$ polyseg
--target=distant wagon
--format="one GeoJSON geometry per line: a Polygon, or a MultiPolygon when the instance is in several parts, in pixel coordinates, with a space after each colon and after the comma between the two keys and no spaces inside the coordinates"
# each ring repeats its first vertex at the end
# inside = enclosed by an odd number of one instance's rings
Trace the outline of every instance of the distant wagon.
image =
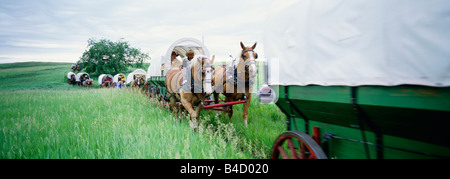
{"type": "Polygon", "coordinates": [[[126,79],[126,85],[128,86],[142,88],[144,85],[146,79],[147,73],[145,70],[141,69],[136,69],[136,70],[129,74],[128,75],[126,79]]]}
{"type": "Polygon", "coordinates": [[[109,74],[103,74],[98,77],[98,84],[100,88],[107,87],[111,87],[113,83],[113,78],[115,78],[111,75],[109,74]]]}
{"type": "Polygon", "coordinates": [[[92,87],[92,78],[91,80],[89,74],[85,72],[80,72],[82,73],[78,73],[75,77],[76,77],[76,82],[78,86],[91,87],[92,87]]]}
{"type": "Polygon", "coordinates": [[[118,73],[120,74],[116,74],[113,78],[113,83],[112,83],[116,88],[120,88],[124,86],[126,82],[126,79],[124,74],[122,73],[118,73]]]}
{"type": "Polygon", "coordinates": [[[72,85],[76,84],[76,74],[72,72],[68,72],[67,74],[67,78],[68,84],[72,84],[72,85]]]}
{"type": "Polygon", "coordinates": [[[264,98],[274,94],[278,99],[275,103],[287,117],[287,131],[281,134],[273,144],[272,158],[297,158],[306,159],[339,158],[450,158],[450,50],[450,39],[448,33],[450,6],[442,6],[446,1],[417,1],[400,4],[396,1],[382,0],[368,2],[364,1],[303,0],[282,9],[268,20],[268,26],[265,32],[265,55],[268,60],[268,84],[272,91],[265,88],[261,93],[264,98]]]}

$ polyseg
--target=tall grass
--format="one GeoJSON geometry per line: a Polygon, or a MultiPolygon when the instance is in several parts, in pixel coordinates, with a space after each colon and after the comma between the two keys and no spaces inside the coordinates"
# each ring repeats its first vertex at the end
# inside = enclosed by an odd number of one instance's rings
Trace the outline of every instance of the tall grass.
{"type": "Polygon", "coordinates": [[[0,135],[0,158],[201,158],[252,158],[251,153],[243,151],[239,148],[228,143],[222,138],[201,132],[197,133],[190,129],[186,122],[176,122],[170,111],[164,110],[150,103],[142,94],[125,90],[104,89],[59,91],[39,90],[0,93],[0,114],[2,114],[0,121],[1,130],[0,135]]]}
{"type": "Polygon", "coordinates": [[[256,98],[257,97],[252,97],[253,99],[249,107],[248,126],[243,126],[243,119],[242,115],[243,111],[243,105],[234,105],[233,108],[234,113],[231,120],[227,120],[222,114],[218,115],[216,112],[203,110],[201,117],[201,127],[205,128],[209,133],[223,138],[244,151],[249,152],[253,155],[254,158],[266,158],[270,157],[271,148],[277,136],[286,130],[286,118],[284,114],[280,112],[277,106],[273,104],[268,105],[260,104],[256,98]]]}

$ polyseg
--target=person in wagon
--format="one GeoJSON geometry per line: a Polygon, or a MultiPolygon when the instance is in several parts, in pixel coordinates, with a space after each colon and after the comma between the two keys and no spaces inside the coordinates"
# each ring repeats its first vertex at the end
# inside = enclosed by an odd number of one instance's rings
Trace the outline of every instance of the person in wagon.
{"type": "Polygon", "coordinates": [[[81,71],[81,68],[79,64],[77,62],[75,69],[76,67],[76,69],[78,72],[81,71]]]}
{"type": "Polygon", "coordinates": [[[175,57],[180,56],[174,51],[172,51],[171,58],[171,68],[181,68],[183,64],[182,63],[182,62],[175,57]]]}
{"type": "Polygon", "coordinates": [[[86,75],[82,75],[81,78],[81,83],[82,83],[87,80],[86,77],[86,75]]]}
{"type": "Polygon", "coordinates": [[[108,75],[104,81],[105,85],[105,86],[110,87],[111,83],[111,79],[112,80],[108,75]]]}
{"type": "Polygon", "coordinates": [[[183,65],[181,66],[184,68],[188,68],[190,65],[191,61],[194,57],[195,53],[191,50],[190,50],[186,53],[187,59],[186,57],[183,61],[183,65]]]}
{"type": "Polygon", "coordinates": [[[118,80],[118,84],[116,84],[117,86],[115,87],[122,88],[123,87],[126,80],[125,81],[125,76],[121,75],[119,75],[118,80]]]}

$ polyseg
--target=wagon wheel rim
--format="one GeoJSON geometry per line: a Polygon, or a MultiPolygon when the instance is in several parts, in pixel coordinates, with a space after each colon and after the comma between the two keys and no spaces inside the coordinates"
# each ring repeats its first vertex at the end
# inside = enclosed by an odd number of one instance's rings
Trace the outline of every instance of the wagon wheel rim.
{"type": "Polygon", "coordinates": [[[285,159],[326,159],[327,157],[321,148],[310,136],[305,133],[298,131],[287,131],[279,136],[276,140],[273,146],[272,150],[272,154],[271,158],[274,159],[280,159],[278,158],[285,159]]]}

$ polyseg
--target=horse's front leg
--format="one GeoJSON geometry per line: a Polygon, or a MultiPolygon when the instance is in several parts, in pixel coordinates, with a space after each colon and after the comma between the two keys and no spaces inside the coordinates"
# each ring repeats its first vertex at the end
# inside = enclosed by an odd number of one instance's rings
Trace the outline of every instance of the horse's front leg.
{"type": "Polygon", "coordinates": [[[214,92],[213,94],[214,98],[214,104],[218,104],[219,102],[219,93],[214,92]]]}
{"type": "Polygon", "coordinates": [[[196,130],[198,126],[197,117],[196,111],[194,111],[193,107],[190,101],[187,100],[186,94],[182,95],[180,100],[185,109],[187,110],[190,116],[191,120],[190,124],[193,129],[196,130]]]}
{"type": "Polygon", "coordinates": [[[171,110],[172,108],[173,113],[176,117],[177,121],[181,120],[180,119],[178,115],[178,108],[176,103],[176,99],[175,95],[171,95],[169,99],[170,105],[171,110]]]}
{"type": "MultiPolygon", "coordinates": [[[[228,116],[228,121],[231,121],[233,113],[233,111],[232,106],[226,106],[222,107],[223,109],[223,115],[227,118],[226,116],[228,116]]],[[[232,102],[233,100],[234,99],[228,96],[225,97],[225,102],[232,102]]]]}
{"type": "Polygon", "coordinates": [[[243,120],[244,126],[246,126],[247,128],[248,122],[247,123],[248,115],[248,110],[251,100],[251,93],[247,93],[246,96],[246,102],[244,103],[243,116],[243,120]]]}
{"type": "Polygon", "coordinates": [[[195,113],[197,117],[197,121],[199,121],[199,119],[198,119],[200,115],[200,111],[201,111],[203,107],[204,106],[200,103],[197,107],[195,111],[195,113]]]}

